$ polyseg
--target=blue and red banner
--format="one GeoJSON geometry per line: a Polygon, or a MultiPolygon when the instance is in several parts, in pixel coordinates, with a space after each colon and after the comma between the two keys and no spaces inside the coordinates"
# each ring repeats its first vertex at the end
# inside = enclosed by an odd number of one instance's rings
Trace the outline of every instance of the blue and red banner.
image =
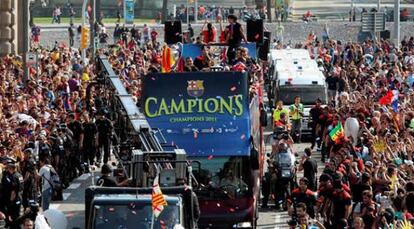
{"type": "Polygon", "coordinates": [[[249,155],[250,121],[249,110],[248,78],[245,73],[237,72],[199,72],[195,73],[148,74],[144,79],[141,107],[151,127],[160,129],[168,142],[172,143],[185,150],[188,156],[224,156],[249,155]]]}

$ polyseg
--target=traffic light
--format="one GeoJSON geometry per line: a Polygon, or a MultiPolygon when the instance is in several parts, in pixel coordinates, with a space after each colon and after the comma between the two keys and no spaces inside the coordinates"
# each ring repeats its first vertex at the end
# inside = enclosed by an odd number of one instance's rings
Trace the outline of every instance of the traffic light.
{"type": "Polygon", "coordinates": [[[81,32],[81,36],[80,47],[81,49],[85,49],[89,47],[89,28],[85,27],[82,27],[81,32]]]}

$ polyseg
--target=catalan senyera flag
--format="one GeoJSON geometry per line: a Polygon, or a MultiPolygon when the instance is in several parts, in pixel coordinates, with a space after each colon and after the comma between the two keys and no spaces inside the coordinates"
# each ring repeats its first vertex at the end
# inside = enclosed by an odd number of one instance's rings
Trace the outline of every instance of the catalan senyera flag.
{"type": "Polygon", "coordinates": [[[153,213],[155,217],[158,217],[163,210],[165,205],[166,207],[167,205],[167,203],[162,192],[158,182],[158,175],[157,175],[154,181],[152,192],[152,207],[153,213]]]}
{"type": "Polygon", "coordinates": [[[162,54],[162,67],[161,71],[164,73],[168,73],[171,72],[172,68],[172,67],[174,64],[175,63],[171,48],[167,46],[165,46],[163,51],[162,54]]]}
{"type": "Polygon", "coordinates": [[[341,122],[339,122],[329,133],[329,135],[332,140],[332,141],[337,142],[342,138],[344,137],[344,130],[341,122]]]}

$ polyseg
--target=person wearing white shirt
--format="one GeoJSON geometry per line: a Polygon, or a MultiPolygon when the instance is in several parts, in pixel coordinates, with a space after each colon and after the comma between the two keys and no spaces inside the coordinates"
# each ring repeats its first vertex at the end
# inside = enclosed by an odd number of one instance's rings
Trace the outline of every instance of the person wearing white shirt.
{"type": "Polygon", "coordinates": [[[52,167],[49,163],[49,159],[47,158],[41,158],[40,160],[40,164],[41,168],[39,172],[39,176],[41,177],[42,193],[41,191],[42,201],[42,207],[43,211],[49,210],[49,206],[52,198],[53,191],[50,183],[51,181],[51,171],[52,167]]]}

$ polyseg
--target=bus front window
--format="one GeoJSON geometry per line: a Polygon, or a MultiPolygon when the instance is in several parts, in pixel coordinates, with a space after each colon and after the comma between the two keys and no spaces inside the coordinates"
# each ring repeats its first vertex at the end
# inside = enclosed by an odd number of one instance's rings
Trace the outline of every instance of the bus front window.
{"type": "Polygon", "coordinates": [[[251,195],[251,172],[248,160],[248,157],[216,157],[210,160],[207,159],[193,158],[201,163],[201,170],[193,172],[200,185],[196,191],[199,198],[210,199],[237,198],[245,197],[251,195]]]}

